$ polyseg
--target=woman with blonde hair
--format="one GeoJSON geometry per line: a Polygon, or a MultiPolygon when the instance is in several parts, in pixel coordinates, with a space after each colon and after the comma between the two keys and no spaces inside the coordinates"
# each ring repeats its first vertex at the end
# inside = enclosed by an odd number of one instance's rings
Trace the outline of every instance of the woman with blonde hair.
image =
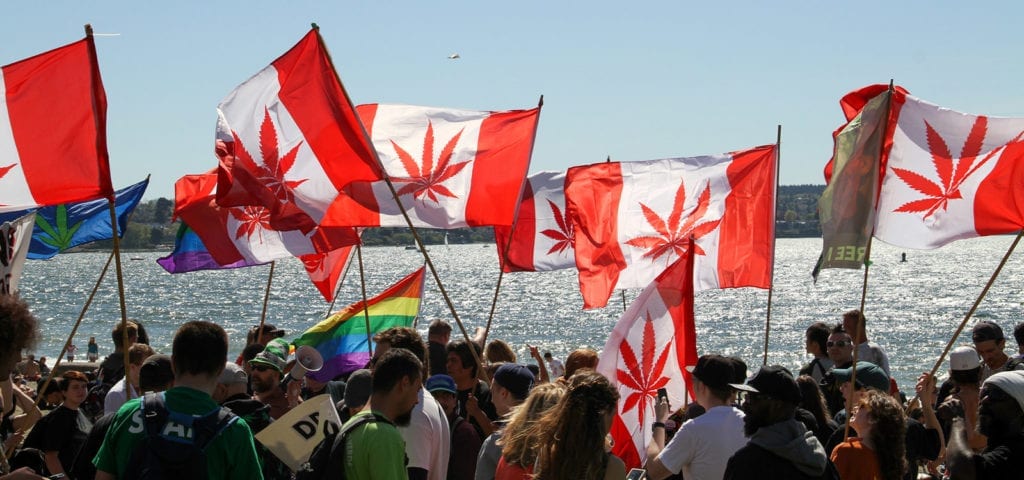
{"type": "Polygon", "coordinates": [[[905,449],[906,421],[901,405],[890,395],[870,389],[861,397],[853,411],[850,423],[859,436],[851,438],[835,447],[830,458],[843,480],[901,480],[906,470],[905,449]]]}
{"type": "Polygon", "coordinates": [[[532,478],[532,470],[536,457],[536,439],[531,436],[532,431],[530,427],[545,413],[555,406],[566,393],[566,387],[559,383],[547,383],[536,386],[523,403],[513,409],[498,444],[503,450],[494,476],[495,480],[528,480],[532,478]]]}
{"type": "Polygon", "coordinates": [[[537,452],[533,478],[537,480],[620,480],[626,476],[624,462],[606,451],[606,438],[616,411],[619,395],[608,379],[596,372],[584,370],[570,378],[567,392],[558,403],[529,428],[536,439],[537,452]]]}

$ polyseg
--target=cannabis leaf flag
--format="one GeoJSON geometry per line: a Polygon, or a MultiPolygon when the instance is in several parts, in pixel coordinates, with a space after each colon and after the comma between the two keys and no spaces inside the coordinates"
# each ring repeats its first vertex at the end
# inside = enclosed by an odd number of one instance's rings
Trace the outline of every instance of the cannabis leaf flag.
{"type": "MultiPolygon", "coordinates": [[[[111,239],[113,235],[108,200],[104,198],[76,203],[63,204],[35,209],[35,223],[27,258],[32,259],[48,259],[70,248],[96,241],[111,239]]],[[[148,179],[115,192],[115,212],[117,217],[119,238],[123,238],[126,231],[129,217],[141,200],[148,185],[148,179]]],[[[23,216],[27,211],[0,213],[0,222],[23,216]]]]}
{"type": "MultiPolygon", "coordinates": [[[[511,225],[529,165],[540,109],[493,112],[460,110],[417,106],[372,104],[358,106],[359,114],[371,137],[379,157],[414,225],[420,227],[449,229],[470,226],[511,225]]],[[[384,180],[371,182],[353,182],[346,187],[328,216],[322,221],[326,225],[359,226],[406,226],[406,222],[384,180]]]]}
{"type": "Polygon", "coordinates": [[[231,92],[219,105],[215,150],[220,162],[216,203],[225,207],[262,207],[267,209],[266,222],[277,230],[301,230],[305,235],[315,228],[343,186],[354,180],[368,180],[380,178],[379,168],[355,111],[332,65],[318,31],[313,29],[283,55],[231,92]]]}
{"type": "Polygon", "coordinates": [[[614,289],[644,287],[687,251],[687,241],[692,236],[695,240],[694,285],[698,290],[747,286],[766,288],[770,285],[773,260],[775,171],[776,153],[774,144],[721,155],[631,162],[608,162],[569,168],[565,185],[566,204],[574,231],[575,257],[585,308],[604,307],[614,289]]]}
{"type": "Polygon", "coordinates": [[[875,236],[886,243],[907,248],[936,248],[958,239],[1015,232],[1024,227],[1024,119],[965,114],[944,108],[908,95],[899,110],[878,201],[875,236]]]}
{"type": "Polygon", "coordinates": [[[324,364],[320,371],[307,373],[320,381],[328,381],[339,375],[349,373],[366,365],[370,358],[367,330],[364,309],[368,312],[370,324],[369,335],[393,327],[410,327],[419,311],[424,286],[423,282],[425,269],[421,267],[365,303],[361,301],[348,306],[313,326],[292,342],[296,347],[306,345],[316,348],[323,358],[324,364]]]}
{"type": "Polygon", "coordinates": [[[659,388],[666,388],[671,405],[685,405],[689,392],[692,399],[689,375],[685,368],[696,363],[697,357],[693,302],[694,259],[696,248],[691,239],[685,254],[676,260],[649,285],[639,295],[617,322],[603,350],[596,370],[615,383],[620,396],[611,431],[614,442],[612,453],[622,459],[629,468],[640,468],[645,461],[647,444],[651,438],[651,424],[654,420],[654,406],[659,388]]]}
{"type": "Polygon", "coordinates": [[[508,250],[508,256],[503,265],[504,272],[519,271],[549,271],[575,267],[575,258],[573,244],[573,227],[566,211],[564,190],[565,172],[540,172],[530,176],[527,180],[519,206],[514,234],[510,235],[511,226],[496,226],[494,229],[499,258],[508,250]],[[512,245],[507,246],[511,236],[512,245]]]}
{"type": "Polygon", "coordinates": [[[249,264],[265,263],[277,259],[310,254],[325,253],[334,249],[357,243],[360,239],[354,229],[318,229],[307,235],[298,230],[277,231],[271,224],[269,209],[260,206],[220,207],[214,200],[218,185],[216,173],[211,172],[204,174],[183,176],[175,184],[175,215],[183,220],[197,233],[215,261],[221,265],[229,265],[242,260],[249,264]]]}
{"type": "Polygon", "coordinates": [[[198,234],[182,220],[175,238],[174,250],[168,256],[159,258],[156,262],[169,273],[175,274],[203,270],[229,269],[259,265],[262,263],[249,263],[245,258],[229,264],[221,264],[217,262],[206,248],[198,234]]]}
{"type": "Polygon", "coordinates": [[[106,98],[99,72],[92,36],[84,39],[14,63],[0,67],[0,211],[23,210],[39,206],[81,201],[112,195],[112,190],[106,146],[106,98]]]}

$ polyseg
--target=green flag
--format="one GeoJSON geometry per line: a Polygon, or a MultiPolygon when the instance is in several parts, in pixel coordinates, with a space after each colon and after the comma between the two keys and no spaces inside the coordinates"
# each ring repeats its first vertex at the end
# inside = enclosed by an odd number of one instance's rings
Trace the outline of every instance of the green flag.
{"type": "Polygon", "coordinates": [[[823,239],[823,251],[812,274],[816,280],[822,268],[845,268],[858,269],[865,261],[865,250],[873,229],[879,181],[879,168],[882,143],[885,137],[886,119],[890,103],[890,92],[886,91],[870,100],[836,137],[832,178],[819,200],[819,216],[823,239]]]}

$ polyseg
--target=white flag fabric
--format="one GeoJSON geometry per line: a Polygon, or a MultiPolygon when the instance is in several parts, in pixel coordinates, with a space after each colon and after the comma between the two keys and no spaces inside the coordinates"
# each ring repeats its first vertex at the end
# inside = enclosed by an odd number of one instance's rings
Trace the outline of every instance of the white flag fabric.
{"type": "Polygon", "coordinates": [[[35,219],[35,213],[30,213],[15,220],[0,225],[0,294],[8,295],[16,293],[19,280],[21,276],[31,240],[35,219]]]}

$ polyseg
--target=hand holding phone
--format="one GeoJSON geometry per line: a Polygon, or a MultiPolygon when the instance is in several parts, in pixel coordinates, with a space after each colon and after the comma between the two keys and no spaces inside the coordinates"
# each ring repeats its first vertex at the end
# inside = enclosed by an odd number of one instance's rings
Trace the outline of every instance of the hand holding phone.
{"type": "Polygon", "coordinates": [[[633,468],[627,473],[626,480],[643,480],[647,478],[645,470],[637,468],[633,468]]]}
{"type": "Polygon", "coordinates": [[[666,388],[659,388],[657,391],[657,395],[659,400],[663,400],[667,402],[668,401],[668,397],[666,388]]]}

